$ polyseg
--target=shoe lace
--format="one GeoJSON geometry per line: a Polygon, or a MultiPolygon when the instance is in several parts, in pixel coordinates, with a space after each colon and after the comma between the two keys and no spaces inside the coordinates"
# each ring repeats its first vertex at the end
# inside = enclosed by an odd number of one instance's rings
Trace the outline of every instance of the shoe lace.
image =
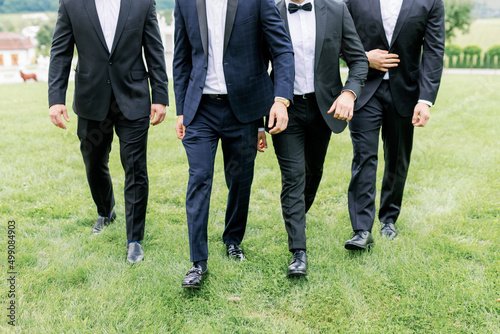
{"type": "Polygon", "coordinates": [[[231,247],[228,249],[228,253],[231,255],[238,255],[242,253],[242,250],[239,248],[235,247],[231,247]]]}
{"type": "Polygon", "coordinates": [[[192,266],[194,267],[191,267],[187,273],[187,275],[194,273],[196,273],[201,274],[202,272],[202,271],[201,267],[196,266],[192,266]]]}

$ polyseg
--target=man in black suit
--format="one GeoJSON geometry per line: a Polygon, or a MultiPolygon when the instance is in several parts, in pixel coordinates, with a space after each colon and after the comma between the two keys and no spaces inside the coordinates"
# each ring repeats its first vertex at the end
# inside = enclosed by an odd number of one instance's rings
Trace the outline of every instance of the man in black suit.
{"type": "Polygon", "coordinates": [[[288,236],[289,249],[293,254],[292,261],[287,270],[288,277],[307,275],[306,234],[306,214],[313,203],[323,172],[323,166],[332,131],[336,133],[342,132],[352,117],[355,99],[361,93],[368,70],[368,63],[360,40],[356,32],[354,24],[345,4],[329,0],[282,0],[277,5],[291,38],[294,49],[295,66],[294,101],[289,110],[289,123],[287,129],[281,133],[273,135],[273,143],[282,174],[281,206],[288,236]],[[349,67],[349,77],[343,87],[339,72],[339,59],[342,54],[349,67]]]}
{"type": "Polygon", "coordinates": [[[442,75],[445,33],[443,0],[345,0],[348,6],[370,63],[370,68],[364,90],[358,100],[350,127],[354,153],[352,165],[352,176],[348,193],[349,210],[354,236],[344,244],[347,249],[354,250],[366,249],[372,246],[374,242],[371,232],[375,216],[376,175],[379,134],[381,127],[384,151],[385,167],[380,200],[379,219],[382,224],[381,235],[391,239],[397,235],[395,224],[400,213],[404,187],[410,162],[414,128],[425,126],[430,116],[429,109],[435,101],[442,75]]]}
{"type": "Polygon", "coordinates": [[[186,208],[192,266],[181,285],[187,288],[199,288],[203,277],[207,270],[208,249],[207,240],[207,226],[215,156],[219,139],[222,143],[226,183],[229,189],[223,238],[229,257],[241,260],[244,256],[240,244],[244,236],[247,220],[249,202],[258,138],[258,130],[264,116],[268,115],[270,128],[277,121],[271,132],[276,133],[285,129],[288,121],[287,107],[293,95],[293,52],[291,44],[273,0],[177,0],[174,12],[175,19],[174,86],[178,119],[176,131],[186,150],[189,164],[189,179],[186,200],[186,208]],[[269,45],[275,66],[275,80],[274,85],[268,74],[262,46],[263,39],[269,45]]]}
{"type": "Polygon", "coordinates": [[[97,207],[98,217],[93,230],[95,235],[115,219],[113,188],[108,166],[114,127],[120,141],[121,162],[125,172],[125,204],[128,247],[127,258],[132,264],[143,259],[143,251],[141,242],[143,238],[148,194],[148,181],[146,157],[147,137],[150,119],[152,126],[161,123],[164,119],[168,102],[167,81],[163,47],[157,21],[154,0],[85,0],[77,1],[61,0],[52,44],[49,74],[49,101],[51,121],[58,127],[66,128],[61,116],[69,122],[65,102],[69,74],[76,44],[78,56],[75,78],[75,90],[73,108],[78,117],[78,134],[92,197],[97,207]],[[152,105],[149,91],[148,78],[152,88],[152,105]],[[143,48],[147,66],[147,72],[143,59],[143,48]]]}

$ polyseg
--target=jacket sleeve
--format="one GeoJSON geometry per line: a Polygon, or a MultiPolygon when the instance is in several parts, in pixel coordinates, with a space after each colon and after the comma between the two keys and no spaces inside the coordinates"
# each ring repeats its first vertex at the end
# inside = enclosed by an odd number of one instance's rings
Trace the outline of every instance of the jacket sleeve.
{"type": "Polygon", "coordinates": [[[183,16],[180,7],[180,1],[176,1],[175,4],[174,15],[175,23],[174,42],[175,46],[174,49],[173,66],[174,88],[175,94],[177,115],[183,115],[183,111],[186,93],[188,87],[190,74],[192,70],[191,47],[187,34],[187,32],[183,16]]]}
{"type": "Polygon", "coordinates": [[[261,0],[261,17],[265,41],[269,48],[270,56],[272,58],[274,81],[274,96],[284,97],[292,101],[293,97],[293,88],[295,71],[294,64],[293,47],[290,38],[287,33],[282,19],[278,10],[275,5],[274,0],[261,0]]]}
{"type": "Polygon", "coordinates": [[[50,60],[48,80],[48,87],[49,107],[55,104],[65,104],[66,94],[72,59],[73,59],[74,49],[74,39],[72,26],[63,1],[60,1],[58,13],[58,17],[53,37],[50,55],[50,60]]]}
{"type": "Polygon", "coordinates": [[[148,68],[150,83],[152,91],[152,103],[168,105],[169,104],[168,91],[168,80],[166,70],[164,50],[158,25],[155,4],[154,0],[151,0],[151,3],[143,34],[143,44],[145,57],[148,68]]]}
{"type": "Polygon", "coordinates": [[[349,68],[349,74],[343,90],[351,90],[359,97],[364,86],[368,71],[368,61],[363,46],[357,33],[355,27],[353,20],[348,10],[346,4],[343,7],[343,28],[341,50],[343,57],[349,68]]]}
{"type": "Polygon", "coordinates": [[[443,63],[445,36],[445,17],[443,0],[436,0],[429,14],[423,42],[420,77],[419,80],[419,100],[425,100],[434,103],[436,99],[441,79],[443,68],[443,63]]]}

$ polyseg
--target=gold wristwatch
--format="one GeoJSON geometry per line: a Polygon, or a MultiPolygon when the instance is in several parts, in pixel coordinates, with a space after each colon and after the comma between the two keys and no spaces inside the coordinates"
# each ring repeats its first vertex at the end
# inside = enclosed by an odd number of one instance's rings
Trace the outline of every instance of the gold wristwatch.
{"type": "Polygon", "coordinates": [[[276,102],[280,102],[282,103],[288,108],[290,104],[290,101],[288,99],[280,97],[275,97],[274,100],[276,102]]]}

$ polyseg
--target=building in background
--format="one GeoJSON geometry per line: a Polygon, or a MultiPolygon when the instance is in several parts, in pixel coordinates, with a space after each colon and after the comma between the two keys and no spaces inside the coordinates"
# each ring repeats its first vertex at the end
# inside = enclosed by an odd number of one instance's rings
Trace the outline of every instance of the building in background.
{"type": "MultiPolygon", "coordinates": [[[[174,48],[174,22],[173,17],[171,23],[169,24],[166,23],[166,18],[163,16],[158,16],[158,19],[160,31],[164,48],[166,66],[168,77],[170,80],[173,74],[172,71],[173,54],[174,48]]],[[[173,16],[173,12],[172,15],[173,16]]]]}
{"type": "MultiPolygon", "coordinates": [[[[40,81],[47,81],[49,58],[41,55],[37,56],[36,45],[38,45],[36,38],[37,33],[40,28],[39,26],[28,26],[23,29],[22,34],[7,32],[0,32],[0,84],[23,82],[19,71],[27,73],[35,73],[40,81]]],[[[166,65],[168,77],[172,79],[172,67],[174,44],[174,25],[173,21],[169,24],[164,16],[158,15],[158,20],[165,52],[166,65]]],[[[71,71],[69,80],[74,80],[74,71],[71,71]]],[[[77,58],[73,59],[73,68],[76,68],[77,58]]]]}
{"type": "Polygon", "coordinates": [[[36,52],[35,47],[31,41],[30,38],[20,34],[9,32],[0,32],[0,82],[5,83],[22,82],[22,81],[19,71],[29,71],[29,68],[36,62],[36,52]]]}

